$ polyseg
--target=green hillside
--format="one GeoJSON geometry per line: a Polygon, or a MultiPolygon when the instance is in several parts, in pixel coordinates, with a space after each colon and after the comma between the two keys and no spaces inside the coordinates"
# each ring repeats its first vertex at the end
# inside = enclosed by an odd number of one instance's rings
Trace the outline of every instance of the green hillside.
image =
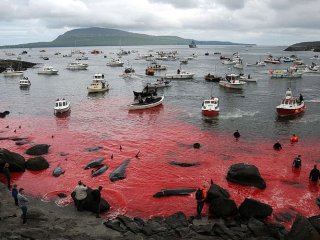
{"type": "MultiPolygon", "coordinates": [[[[42,42],[23,44],[7,46],[2,46],[2,48],[7,47],[13,48],[16,47],[30,48],[43,47],[64,47],[97,46],[127,46],[150,45],[186,45],[190,43],[192,39],[185,39],[180,37],[174,36],[155,36],[143,34],[134,33],[113,29],[93,27],[94,28],[89,28],[75,29],[67,32],[59,36],[51,42],[42,42]]],[[[199,45],[203,44],[216,45],[240,45],[236,43],[216,41],[194,41],[199,45]]]]}
{"type": "Polygon", "coordinates": [[[312,51],[319,52],[320,50],[320,41],[316,41],[312,42],[303,42],[295,44],[292,45],[285,49],[285,51],[312,51]]]}

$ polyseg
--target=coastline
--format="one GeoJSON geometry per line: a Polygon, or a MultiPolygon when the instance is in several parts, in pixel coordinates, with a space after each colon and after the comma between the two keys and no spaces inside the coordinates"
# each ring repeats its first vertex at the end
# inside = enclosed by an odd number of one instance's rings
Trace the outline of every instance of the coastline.
{"type": "Polygon", "coordinates": [[[266,239],[269,240],[283,239],[290,240],[315,240],[319,239],[320,215],[313,217],[313,221],[302,216],[297,216],[294,224],[290,231],[287,231],[283,225],[268,223],[263,220],[254,218],[246,219],[237,217],[224,219],[220,218],[213,219],[206,217],[199,219],[193,217],[187,218],[181,211],[165,218],[161,217],[154,217],[148,220],[137,218],[132,219],[126,216],[121,215],[114,219],[106,220],[102,218],[96,218],[94,214],[90,212],[77,212],[74,206],[70,205],[62,208],[57,206],[54,202],[42,202],[40,199],[28,196],[29,201],[28,206],[27,223],[23,224],[20,218],[21,212],[20,208],[14,205],[14,201],[10,192],[3,183],[0,183],[0,239],[76,239],[80,240],[97,239],[109,239],[113,240],[124,239],[206,239],[222,240],[224,239],[239,240],[245,239],[256,240],[266,239]]]}

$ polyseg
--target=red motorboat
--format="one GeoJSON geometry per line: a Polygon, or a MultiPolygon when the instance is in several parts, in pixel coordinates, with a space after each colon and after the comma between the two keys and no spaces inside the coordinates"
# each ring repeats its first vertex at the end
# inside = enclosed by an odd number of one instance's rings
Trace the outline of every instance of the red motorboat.
{"type": "Polygon", "coordinates": [[[202,114],[206,117],[213,117],[218,115],[219,113],[219,102],[218,98],[210,98],[212,99],[205,100],[203,101],[202,106],[202,114]]]}
{"type": "Polygon", "coordinates": [[[293,97],[292,92],[289,88],[286,92],[286,94],[281,103],[281,104],[276,107],[277,112],[280,117],[294,116],[295,115],[302,113],[305,109],[305,104],[303,100],[302,96],[300,96],[300,99],[293,97]]]}

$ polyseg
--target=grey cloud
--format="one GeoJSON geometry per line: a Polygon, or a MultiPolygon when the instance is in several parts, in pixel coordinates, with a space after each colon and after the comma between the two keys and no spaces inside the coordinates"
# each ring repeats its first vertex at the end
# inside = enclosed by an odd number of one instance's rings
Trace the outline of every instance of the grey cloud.
{"type": "Polygon", "coordinates": [[[245,4],[245,0],[216,0],[216,2],[220,4],[221,5],[222,5],[231,10],[235,10],[244,8],[245,4]]]}
{"type": "Polygon", "coordinates": [[[186,9],[189,8],[194,8],[199,6],[199,1],[191,0],[149,0],[150,3],[158,3],[169,4],[175,7],[176,8],[186,9]]]}

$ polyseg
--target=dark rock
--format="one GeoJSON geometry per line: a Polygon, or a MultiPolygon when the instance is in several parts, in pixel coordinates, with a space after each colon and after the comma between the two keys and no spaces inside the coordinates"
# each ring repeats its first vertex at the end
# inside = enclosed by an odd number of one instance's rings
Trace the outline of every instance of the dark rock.
{"type": "Polygon", "coordinates": [[[165,221],[168,225],[169,226],[173,229],[175,229],[179,227],[187,227],[189,224],[185,215],[183,212],[178,212],[174,214],[167,217],[165,221]]]}
{"type": "Polygon", "coordinates": [[[233,240],[239,240],[239,238],[235,235],[233,231],[232,231],[223,224],[218,224],[220,223],[213,225],[213,229],[212,231],[216,234],[224,239],[233,240]]]}
{"type": "Polygon", "coordinates": [[[271,232],[270,232],[268,227],[267,226],[267,225],[260,221],[254,218],[250,218],[249,222],[248,223],[248,228],[251,230],[255,237],[273,237],[271,232]]]}
{"type": "Polygon", "coordinates": [[[318,240],[320,239],[320,235],[307,218],[304,217],[298,214],[286,239],[289,240],[318,240]]]}
{"type": "MultiPolygon", "coordinates": [[[[91,195],[92,189],[89,187],[88,186],[87,192],[87,196],[84,202],[83,208],[88,211],[94,212],[95,213],[97,212],[97,208],[96,203],[93,199],[92,194],[91,195]]],[[[100,207],[100,213],[102,213],[107,211],[110,209],[110,205],[105,199],[101,198],[100,207]]],[[[71,194],[72,199],[75,201],[76,201],[75,197],[75,193],[74,190],[71,194]]]]}
{"type": "Polygon", "coordinates": [[[198,149],[201,147],[200,143],[194,143],[193,146],[193,148],[198,149]]]}
{"type": "Polygon", "coordinates": [[[238,210],[236,205],[234,201],[230,199],[228,199],[221,197],[217,197],[219,198],[215,198],[211,203],[209,207],[209,211],[212,216],[218,218],[224,218],[234,216],[238,213],[238,210]]]}
{"type": "Polygon", "coordinates": [[[183,162],[172,161],[170,162],[169,163],[169,164],[178,166],[183,167],[188,167],[197,166],[201,164],[198,162],[189,162],[191,163],[183,162]]]}
{"type": "Polygon", "coordinates": [[[309,218],[308,219],[313,226],[318,232],[319,234],[320,232],[320,215],[315,215],[317,216],[313,216],[309,218]]]}
{"type": "Polygon", "coordinates": [[[260,189],[264,189],[266,188],[266,184],[264,180],[261,176],[257,167],[256,166],[243,163],[239,163],[231,166],[227,174],[227,180],[238,184],[248,186],[252,186],[256,187],[260,189]]]}
{"type": "Polygon", "coordinates": [[[6,68],[11,67],[15,69],[16,70],[27,70],[25,69],[30,68],[36,65],[36,63],[34,63],[18,60],[13,60],[8,59],[4,60],[0,60],[0,73],[4,71],[6,68]]]}
{"type": "Polygon", "coordinates": [[[273,210],[271,206],[267,204],[263,203],[253,199],[250,199],[246,198],[241,204],[239,207],[239,212],[242,217],[247,218],[253,217],[258,218],[265,218],[271,215],[273,210]]]}
{"type": "Polygon", "coordinates": [[[134,233],[137,233],[141,231],[143,227],[143,226],[138,225],[134,220],[128,217],[123,215],[120,215],[116,218],[118,218],[120,222],[121,222],[125,225],[128,230],[134,233]]]}
{"type": "Polygon", "coordinates": [[[216,184],[215,184],[212,182],[208,191],[207,190],[206,202],[210,203],[216,198],[220,197],[225,198],[229,198],[230,196],[229,192],[216,184]]]}
{"type": "Polygon", "coordinates": [[[36,145],[26,150],[26,154],[33,155],[38,155],[47,154],[48,152],[48,148],[49,150],[50,145],[44,144],[40,144],[36,145]]]}
{"type": "Polygon", "coordinates": [[[6,162],[10,164],[9,169],[12,172],[24,172],[25,170],[25,158],[19,154],[15,153],[3,148],[0,148],[0,168],[1,170],[6,162]]]}
{"type": "Polygon", "coordinates": [[[49,164],[47,160],[41,156],[38,157],[32,158],[31,158],[27,160],[26,165],[26,169],[36,171],[43,170],[49,168],[49,164]]]}
{"type": "Polygon", "coordinates": [[[145,235],[150,236],[154,234],[158,234],[162,232],[167,232],[168,230],[167,226],[162,222],[160,222],[156,219],[151,219],[149,220],[148,220],[144,227],[142,229],[142,233],[147,234],[145,235]]]}
{"type": "Polygon", "coordinates": [[[119,219],[115,219],[113,220],[107,220],[106,222],[102,223],[107,227],[119,232],[122,232],[123,233],[127,231],[126,227],[119,219]]]}

